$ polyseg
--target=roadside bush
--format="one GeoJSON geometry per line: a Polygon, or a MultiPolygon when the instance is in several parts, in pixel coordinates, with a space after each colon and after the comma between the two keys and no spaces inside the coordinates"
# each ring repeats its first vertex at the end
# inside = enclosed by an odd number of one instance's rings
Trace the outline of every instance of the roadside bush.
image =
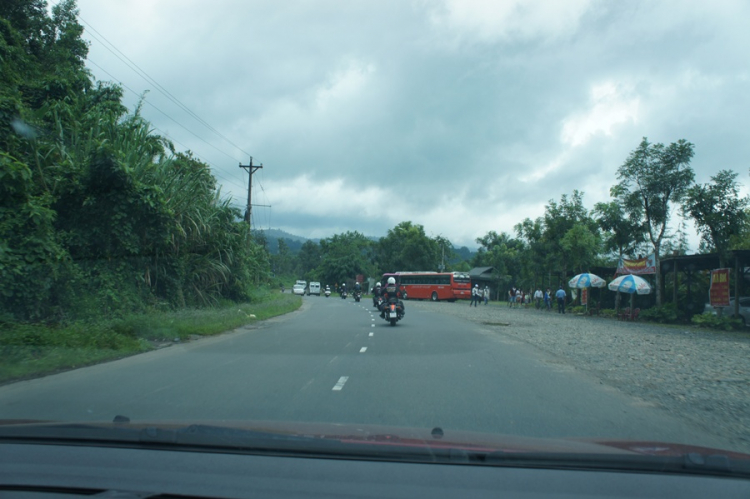
{"type": "Polygon", "coordinates": [[[567,312],[570,313],[577,314],[581,314],[585,313],[587,307],[583,306],[570,306],[567,308],[567,312]]]}
{"type": "Polygon", "coordinates": [[[681,315],[675,304],[671,303],[658,307],[654,307],[640,311],[640,317],[642,319],[650,322],[663,323],[678,323],[681,319],[681,315]]]}
{"type": "Polygon", "coordinates": [[[743,324],[741,319],[737,319],[731,316],[721,316],[711,313],[703,313],[692,317],[691,322],[696,325],[709,328],[728,331],[741,328],[743,324]]]}
{"type": "Polygon", "coordinates": [[[616,317],[616,313],[615,309],[601,309],[599,313],[600,316],[610,318],[614,318],[616,317]]]}

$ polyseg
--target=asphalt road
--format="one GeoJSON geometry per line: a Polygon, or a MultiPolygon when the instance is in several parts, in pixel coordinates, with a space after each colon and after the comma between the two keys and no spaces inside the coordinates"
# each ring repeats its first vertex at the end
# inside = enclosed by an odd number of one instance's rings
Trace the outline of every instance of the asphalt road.
{"type": "Polygon", "coordinates": [[[562,365],[542,352],[496,332],[456,318],[408,309],[405,319],[394,328],[378,317],[370,301],[310,296],[297,312],[216,337],[203,339],[104,364],[0,387],[0,419],[26,418],[52,420],[111,420],[116,415],[125,415],[134,420],[260,420],[352,423],[468,430],[539,437],[614,438],[670,441],[726,447],[726,443],[702,432],[658,408],[628,396],[571,367],[562,365]]]}

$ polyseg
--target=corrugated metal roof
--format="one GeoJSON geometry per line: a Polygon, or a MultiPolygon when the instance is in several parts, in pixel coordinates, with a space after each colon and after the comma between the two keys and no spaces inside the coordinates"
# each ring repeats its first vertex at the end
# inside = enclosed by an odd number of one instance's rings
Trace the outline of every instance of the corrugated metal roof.
{"type": "Polygon", "coordinates": [[[474,268],[469,271],[469,275],[473,277],[476,277],[480,276],[484,274],[492,274],[494,271],[494,267],[477,267],[475,268],[474,268]]]}

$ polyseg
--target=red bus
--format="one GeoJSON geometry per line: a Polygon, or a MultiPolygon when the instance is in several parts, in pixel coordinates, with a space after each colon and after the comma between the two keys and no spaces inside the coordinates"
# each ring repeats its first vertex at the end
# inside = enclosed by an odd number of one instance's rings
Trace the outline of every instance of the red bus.
{"type": "Polygon", "coordinates": [[[406,290],[408,299],[429,299],[433,301],[445,300],[452,301],[471,298],[471,286],[470,277],[467,273],[455,272],[440,273],[436,272],[398,272],[383,274],[381,283],[386,284],[388,277],[394,277],[397,284],[406,290]]]}

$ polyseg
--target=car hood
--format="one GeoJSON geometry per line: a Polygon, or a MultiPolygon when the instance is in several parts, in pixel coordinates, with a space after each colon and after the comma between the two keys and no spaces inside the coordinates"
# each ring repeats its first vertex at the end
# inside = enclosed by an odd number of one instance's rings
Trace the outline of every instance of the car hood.
{"type": "Polygon", "coordinates": [[[130,421],[128,417],[118,416],[111,422],[61,422],[30,420],[0,420],[0,440],[42,440],[49,439],[78,442],[106,442],[112,444],[158,444],[221,449],[234,449],[315,453],[333,452],[365,457],[381,454],[412,456],[436,456],[442,453],[481,456],[567,456],[571,458],[597,456],[632,458],[636,456],[679,457],[691,456],[699,461],[699,456],[720,456],[724,459],[743,461],[750,465],[750,454],[698,446],[666,442],[621,440],[614,439],[540,438],[501,434],[435,428],[417,428],[354,424],[266,421],[130,421]]]}

